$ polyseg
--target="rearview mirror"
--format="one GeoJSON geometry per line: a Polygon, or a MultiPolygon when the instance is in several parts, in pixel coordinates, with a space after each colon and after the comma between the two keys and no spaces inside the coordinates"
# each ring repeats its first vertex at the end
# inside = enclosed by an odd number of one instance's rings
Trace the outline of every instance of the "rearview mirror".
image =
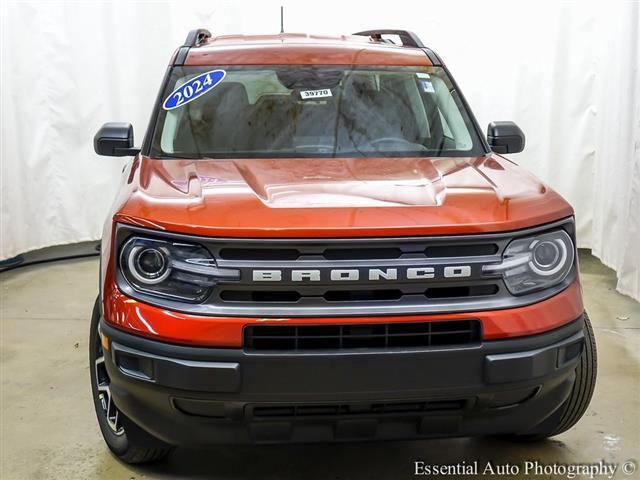
{"type": "Polygon", "coordinates": [[[521,129],[513,122],[509,121],[497,121],[491,122],[488,126],[487,135],[488,143],[493,151],[500,154],[517,153],[523,151],[525,144],[525,136],[521,129]]]}
{"type": "Polygon", "coordinates": [[[98,131],[94,137],[94,147],[95,151],[98,155],[109,156],[133,156],[138,154],[141,149],[133,147],[134,141],[132,125],[128,123],[112,122],[104,124],[98,131]]]}

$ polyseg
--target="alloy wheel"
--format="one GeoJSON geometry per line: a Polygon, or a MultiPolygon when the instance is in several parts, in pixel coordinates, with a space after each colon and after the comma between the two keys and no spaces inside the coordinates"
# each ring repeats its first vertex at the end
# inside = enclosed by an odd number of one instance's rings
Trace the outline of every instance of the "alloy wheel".
{"type": "Polygon", "coordinates": [[[100,332],[98,330],[98,338],[96,344],[96,354],[94,363],[98,400],[109,427],[115,435],[120,435],[124,434],[124,427],[121,425],[119,412],[112,399],[110,387],[110,379],[106,369],[104,351],[102,345],[100,332]]]}

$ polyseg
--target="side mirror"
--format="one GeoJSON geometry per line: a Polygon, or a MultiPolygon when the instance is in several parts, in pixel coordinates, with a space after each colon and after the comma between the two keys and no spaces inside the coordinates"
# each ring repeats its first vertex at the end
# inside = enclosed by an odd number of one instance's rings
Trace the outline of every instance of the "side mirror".
{"type": "Polygon", "coordinates": [[[98,131],[94,137],[94,147],[95,151],[98,155],[109,156],[133,156],[138,154],[141,149],[133,147],[134,141],[132,125],[128,123],[110,122],[104,124],[98,131]]]}
{"type": "Polygon", "coordinates": [[[523,151],[525,144],[525,136],[521,129],[513,122],[509,121],[497,121],[491,122],[488,126],[487,135],[488,143],[493,151],[500,154],[517,153],[523,151]]]}

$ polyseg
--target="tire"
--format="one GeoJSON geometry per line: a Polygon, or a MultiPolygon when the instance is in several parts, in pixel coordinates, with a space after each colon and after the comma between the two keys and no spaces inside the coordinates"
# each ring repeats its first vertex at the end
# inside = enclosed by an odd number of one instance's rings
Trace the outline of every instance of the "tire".
{"type": "Polygon", "coordinates": [[[94,305],[91,321],[89,345],[90,349],[90,370],[92,398],[100,429],[105,442],[114,455],[122,461],[131,464],[156,462],[166,457],[171,451],[173,447],[152,436],[140,428],[120,412],[111,400],[108,375],[104,366],[103,356],[99,330],[100,310],[99,298],[94,305]]]}
{"type": "Polygon", "coordinates": [[[597,355],[596,344],[592,326],[588,315],[584,311],[584,335],[585,339],[584,348],[575,371],[575,381],[571,392],[563,407],[561,415],[553,415],[550,422],[543,422],[541,431],[534,434],[516,435],[515,439],[523,441],[537,441],[561,434],[574,426],[584,414],[591,400],[595,388],[597,371],[597,355]]]}

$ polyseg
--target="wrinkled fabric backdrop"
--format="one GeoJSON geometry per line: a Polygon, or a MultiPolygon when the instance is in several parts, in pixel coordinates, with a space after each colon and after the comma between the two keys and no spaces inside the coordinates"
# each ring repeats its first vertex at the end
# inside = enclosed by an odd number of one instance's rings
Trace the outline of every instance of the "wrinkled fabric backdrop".
{"type": "Polygon", "coordinates": [[[126,159],[99,157],[93,153],[92,136],[104,121],[125,121],[133,123],[138,144],[142,139],[158,87],[170,56],[191,28],[208,27],[214,34],[279,32],[279,5],[285,6],[285,31],[292,32],[339,34],[374,28],[402,28],[414,31],[445,59],[483,127],[491,120],[514,120],[527,134],[526,151],[510,158],[529,169],[568,199],[576,209],[579,246],[592,248],[594,254],[618,272],[618,290],[640,300],[640,6],[639,1],[575,2],[456,1],[379,3],[375,2],[219,2],[203,1],[2,2],[1,142],[2,170],[0,260],[37,248],[99,238],[126,159]]]}

